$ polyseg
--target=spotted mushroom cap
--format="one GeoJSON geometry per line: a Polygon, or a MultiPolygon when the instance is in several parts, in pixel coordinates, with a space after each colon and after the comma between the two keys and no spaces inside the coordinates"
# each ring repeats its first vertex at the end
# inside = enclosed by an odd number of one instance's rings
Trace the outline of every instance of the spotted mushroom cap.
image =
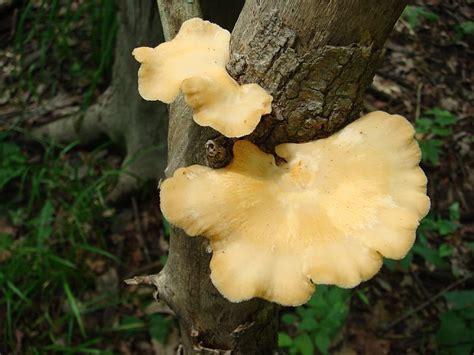
{"type": "Polygon", "coordinates": [[[420,152],[411,124],[403,117],[382,112],[374,112],[360,118],[329,138],[301,144],[281,144],[274,150],[286,163],[277,165],[273,156],[265,153],[248,141],[237,141],[234,146],[234,158],[227,167],[215,170],[198,165],[179,169],[161,185],[161,208],[168,221],[183,229],[191,236],[201,235],[209,239],[213,254],[210,265],[212,282],[227,299],[236,302],[258,297],[284,305],[300,305],[309,299],[317,284],[332,284],[342,287],[353,287],[370,278],[381,268],[383,258],[402,259],[414,243],[416,228],[429,209],[429,200],[426,194],[426,177],[419,166],[420,152]]]}

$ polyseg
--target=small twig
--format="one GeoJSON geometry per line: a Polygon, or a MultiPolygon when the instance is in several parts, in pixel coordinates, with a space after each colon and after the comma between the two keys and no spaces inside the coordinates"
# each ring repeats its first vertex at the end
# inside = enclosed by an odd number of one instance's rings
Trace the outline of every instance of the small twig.
{"type": "Polygon", "coordinates": [[[142,248],[147,262],[151,262],[150,254],[147,246],[145,241],[143,229],[141,222],[137,203],[135,198],[133,196],[131,200],[132,202],[132,206],[135,222],[136,236],[141,248],[142,248]]]}
{"type": "Polygon", "coordinates": [[[155,285],[156,278],[158,277],[158,273],[153,275],[135,276],[131,278],[123,280],[128,285],[139,285],[143,284],[148,285],[155,285]]]}
{"type": "Polygon", "coordinates": [[[427,298],[431,297],[431,296],[419,278],[415,272],[411,271],[410,273],[412,277],[412,278],[415,282],[415,284],[417,287],[417,288],[424,297],[427,298]]]}
{"type": "Polygon", "coordinates": [[[151,275],[135,276],[130,278],[123,281],[128,285],[150,285],[156,287],[156,291],[154,294],[155,299],[163,301],[166,304],[173,310],[173,297],[174,293],[170,284],[170,281],[164,269],[160,273],[151,275]]]}
{"type": "MultiPolygon", "coordinates": [[[[428,291],[421,280],[416,273],[417,272],[410,272],[410,273],[415,282],[415,284],[419,290],[423,295],[425,298],[429,298],[433,296],[428,291]]],[[[441,306],[437,304],[435,304],[435,306],[440,312],[441,310],[441,306]]]]}
{"type": "Polygon", "coordinates": [[[407,312],[403,315],[387,325],[383,326],[381,330],[382,332],[386,332],[390,329],[404,320],[410,317],[431,304],[436,300],[442,296],[447,292],[463,283],[474,276],[471,274],[466,276],[462,279],[456,281],[445,288],[415,308],[407,312]]]}

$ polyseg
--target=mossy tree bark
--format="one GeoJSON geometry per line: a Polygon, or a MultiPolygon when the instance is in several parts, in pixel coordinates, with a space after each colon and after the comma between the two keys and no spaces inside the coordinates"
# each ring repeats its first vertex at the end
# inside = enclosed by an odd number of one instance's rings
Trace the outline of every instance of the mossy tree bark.
{"type": "Polygon", "coordinates": [[[78,140],[83,144],[92,144],[107,136],[124,151],[125,155],[122,165],[122,173],[115,188],[109,196],[110,200],[114,202],[123,198],[138,190],[146,182],[152,182],[156,185],[157,178],[162,176],[166,162],[166,138],[168,122],[166,105],[143,100],[138,93],[137,74],[139,65],[131,54],[133,48],[141,46],[155,46],[164,40],[156,0],[146,0],[134,2],[126,0],[118,0],[118,28],[112,77],[112,81],[109,87],[100,97],[97,103],[90,107],[84,115],[65,118],[36,129],[33,133],[37,136],[48,136],[59,142],[67,143],[78,140]]]}
{"type": "MultiPolygon", "coordinates": [[[[303,142],[328,136],[359,116],[363,94],[373,77],[375,69],[381,58],[382,46],[406,4],[405,0],[330,0],[247,0],[234,29],[231,44],[231,60],[227,69],[240,84],[257,82],[274,96],[273,113],[264,117],[255,132],[244,138],[250,140],[269,153],[276,145],[284,142],[303,142]]],[[[169,260],[160,274],[152,279],[158,290],[158,296],[175,311],[179,319],[185,354],[199,353],[220,354],[228,353],[243,354],[270,354],[276,345],[277,323],[277,305],[256,299],[236,304],[225,300],[213,286],[209,277],[209,262],[211,256],[206,239],[198,237],[190,238],[180,229],[172,228],[169,260]]],[[[193,122],[190,110],[180,96],[170,108],[169,147],[167,175],[171,176],[176,168],[196,164],[218,167],[225,165],[231,157],[229,153],[233,140],[223,137],[211,129],[200,127],[193,122]]],[[[174,7],[182,6],[183,1],[159,0],[160,5],[168,6],[172,17],[174,7]]],[[[169,33],[176,32],[178,11],[173,19],[174,27],[169,33]]]]}

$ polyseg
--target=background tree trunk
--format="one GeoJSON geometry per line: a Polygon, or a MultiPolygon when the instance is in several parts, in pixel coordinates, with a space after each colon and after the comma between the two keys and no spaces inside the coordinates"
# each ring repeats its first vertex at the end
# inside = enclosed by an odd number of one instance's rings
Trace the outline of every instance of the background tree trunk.
{"type": "MultiPolygon", "coordinates": [[[[227,69],[240,84],[257,82],[274,96],[273,112],[263,118],[256,131],[247,138],[271,153],[275,145],[284,142],[304,142],[329,135],[359,116],[362,97],[373,76],[380,59],[383,43],[406,4],[399,0],[330,0],[247,0],[234,30],[231,45],[231,60],[227,69]]],[[[210,253],[206,239],[198,237],[190,238],[180,229],[172,228],[169,260],[162,272],[154,278],[159,297],[169,304],[178,315],[185,353],[213,353],[260,354],[269,353],[276,347],[277,305],[257,299],[239,303],[230,303],[221,296],[211,283],[209,276],[210,253]]],[[[191,112],[181,96],[170,108],[169,149],[169,160],[166,173],[170,177],[178,167],[199,164],[215,167],[225,165],[231,154],[215,156],[215,151],[229,152],[233,141],[223,137],[214,130],[197,126],[191,118],[191,112]]],[[[181,1],[162,1],[170,7],[181,1]]]]}
{"type": "Polygon", "coordinates": [[[139,65],[131,54],[133,48],[141,46],[155,46],[164,40],[156,0],[145,0],[133,2],[126,0],[119,0],[118,5],[118,29],[115,50],[115,56],[111,83],[108,89],[102,94],[97,103],[90,107],[83,116],[63,119],[39,128],[33,133],[37,135],[47,135],[60,142],[68,143],[77,140],[84,144],[94,143],[106,135],[125,152],[125,157],[122,164],[123,171],[116,186],[109,197],[112,201],[116,201],[138,190],[146,182],[156,183],[157,179],[163,175],[166,159],[167,110],[165,104],[145,101],[138,94],[137,74],[139,65]]]}

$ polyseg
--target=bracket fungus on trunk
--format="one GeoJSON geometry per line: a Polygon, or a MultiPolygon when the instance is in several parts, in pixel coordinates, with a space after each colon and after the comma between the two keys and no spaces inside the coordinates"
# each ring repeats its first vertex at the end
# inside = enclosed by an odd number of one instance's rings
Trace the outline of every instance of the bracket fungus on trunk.
{"type": "Polygon", "coordinates": [[[172,103],[182,89],[187,102],[193,109],[193,117],[196,123],[202,126],[209,126],[227,137],[241,137],[251,133],[257,126],[263,114],[271,113],[272,96],[257,84],[248,84],[240,86],[227,72],[225,68],[229,60],[229,51],[230,33],[217,25],[198,18],[194,18],[184,22],[175,38],[154,48],[144,47],[134,48],[133,55],[141,65],[138,73],[139,93],[145,100],[159,100],[165,103],[172,103]]]}
{"type": "Polygon", "coordinates": [[[329,138],[301,144],[286,143],[276,147],[275,152],[287,162],[277,165],[274,157],[261,151],[252,143],[242,140],[235,143],[233,160],[227,167],[215,170],[198,165],[179,169],[161,185],[161,208],[168,221],[184,230],[190,236],[201,235],[209,239],[213,254],[210,265],[212,282],[227,299],[236,302],[258,297],[284,305],[300,305],[309,299],[317,284],[333,284],[342,287],[353,287],[370,278],[381,268],[383,257],[399,259],[404,257],[414,243],[416,230],[420,220],[428,212],[430,203],[426,193],[427,178],[419,166],[420,150],[414,138],[414,129],[404,117],[379,112],[374,112],[360,118],[329,138]]]}

